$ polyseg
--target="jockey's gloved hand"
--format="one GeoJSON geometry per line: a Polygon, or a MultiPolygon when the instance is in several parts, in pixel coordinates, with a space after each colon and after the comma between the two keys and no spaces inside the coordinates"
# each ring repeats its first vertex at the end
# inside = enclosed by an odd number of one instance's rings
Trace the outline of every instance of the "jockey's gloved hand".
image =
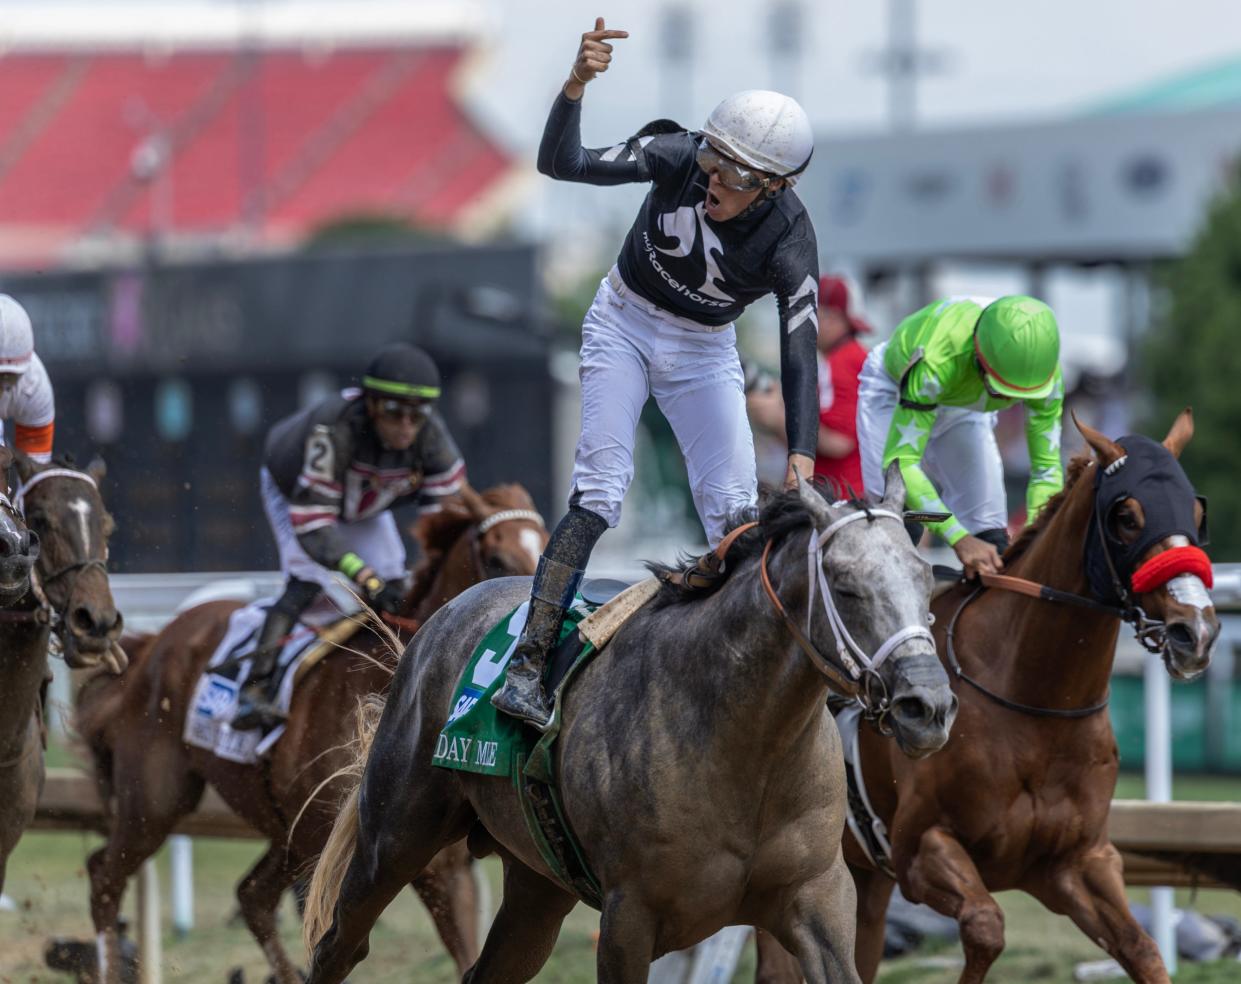
{"type": "Polygon", "coordinates": [[[405,592],[403,584],[398,580],[387,582],[369,569],[359,572],[358,582],[369,605],[378,612],[394,613],[398,611],[404,599],[405,592]]]}

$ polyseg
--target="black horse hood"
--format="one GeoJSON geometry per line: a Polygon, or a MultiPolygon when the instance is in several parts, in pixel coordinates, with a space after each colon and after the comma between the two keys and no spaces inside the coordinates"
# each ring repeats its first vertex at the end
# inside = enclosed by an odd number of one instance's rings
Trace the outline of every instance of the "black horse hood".
{"type": "Polygon", "coordinates": [[[1193,546],[1203,546],[1206,537],[1205,512],[1201,530],[1196,522],[1194,506],[1200,500],[1179,462],[1163,444],[1141,435],[1129,435],[1116,441],[1127,453],[1111,465],[1095,470],[1095,528],[1086,540],[1085,563],[1091,589],[1100,599],[1111,604],[1123,604],[1133,575],[1145,553],[1156,543],[1172,535],[1184,535],[1193,546]],[[1127,497],[1141,504],[1145,523],[1140,535],[1132,544],[1125,544],[1113,535],[1110,522],[1113,510],[1127,497]]]}

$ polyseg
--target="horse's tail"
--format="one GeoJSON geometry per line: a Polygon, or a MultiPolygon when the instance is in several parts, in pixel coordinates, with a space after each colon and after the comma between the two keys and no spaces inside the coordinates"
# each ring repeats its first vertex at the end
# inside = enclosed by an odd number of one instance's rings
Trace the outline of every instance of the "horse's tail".
{"type": "Polygon", "coordinates": [[[344,776],[350,781],[351,787],[340,809],[327,842],[317,861],[305,901],[303,921],[303,937],[307,952],[311,953],[330,926],[344,874],[354,855],[359,822],[359,802],[362,776],[385,703],[385,698],[373,693],[359,702],[357,735],[355,739],[355,754],[353,762],[337,771],[332,778],[344,776]]]}

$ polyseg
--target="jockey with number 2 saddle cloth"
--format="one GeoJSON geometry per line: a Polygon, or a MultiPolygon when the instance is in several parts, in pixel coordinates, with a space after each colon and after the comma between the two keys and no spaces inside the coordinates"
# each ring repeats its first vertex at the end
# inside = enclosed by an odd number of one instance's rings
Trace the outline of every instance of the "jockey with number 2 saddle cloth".
{"type": "Polygon", "coordinates": [[[264,506],[277,543],[282,572],[287,578],[285,592],[272,606],[258,636],[252,664],[232,727],[241,730],[274,724],[284,717],[274,702],[280,676],[274,673],[282,642],[306,608],[332,580],[336,570],[350,578],[371,607],[378,612],[396,612],[405,596],[406,559],[404,546],[391,509],[414,501],[435,507],[443,498],[459,491],[465,480],[464,461],[434,404],[441,393],[439,371],[425,351],[400,342],[381,349],[367,369],[361,390],[350,389],[280,421],[269,432],[261,478],[264,506]]]}
{"type": "MultiPolygon", "coordinates": [[[[0,421],[10,420],[14,422],[14,447],[37,462],[46,463],[51,460],[54,434],[54,394],[46,369],[34,349],[31,320],[22,305],[9,295],[0,293],[0,421]]],[[[4,443],[3,428],[0,424],[0,446],[4,443]]]]}
{"type": "Polygon", "coordinates": [[[582,416],[568,513],[554,530],[537,568],[525,626],[508,667],[505,685],[491,700],[500,711],[545,729],[553,707],[543,687],[544,666],[598,537],[619,521],[622,500],[633,476],[635,432],[644,403],[652,395],[670,424],[685,458],[694,503],[712,547],[725,535],[728,518],[757,501],[756,465],[733,322],[749,304],[773,293],[778,307],[782,381],[789,453],[786,483],[812,476],[817,433],[816,348],[817,247],[810,216],[790,187],[810,162],[814,139],[806,114],[792,98],[775,92],[746,90],[723,101],[711,114],[701,132],[690,132],[666,119],[653,122],[632,138],[607,148],[583,149],[580,134],[581,102],[586,84],[608,68],[613,40],[628,33],[605,29],[602,18],[583,37],[568,80],[551,108],[539,151],[538,170],[556,179],[603,186],[645,182],[651,185],[612,271],[603,280],[584,320],[581,354],[582,416]]]}
{"type": "Polygon", "coordinates": [[[1038,299],[1017,295],[997,299],[955,298],[937,301],[903,319],[890,340],[871,350],[860,375],[857,429],[866,492],[882,493],[884,468],[893,461],[899,461],[910,510],[950,513],[948,518],[928,525],[952,546],[969,577],[1002,570],[1001,553],[1008,547],[1007,510],[1002,464],[994,433],[996,412],[1021,401],[1025,407],[1030,473],[1026,499],[1028,521],[1032,521],[1048,499],[1061,490],[1065,478],[1060,453],[1063,382],[1059,364],[1059,330],[1053,311],[1038,299]]]}

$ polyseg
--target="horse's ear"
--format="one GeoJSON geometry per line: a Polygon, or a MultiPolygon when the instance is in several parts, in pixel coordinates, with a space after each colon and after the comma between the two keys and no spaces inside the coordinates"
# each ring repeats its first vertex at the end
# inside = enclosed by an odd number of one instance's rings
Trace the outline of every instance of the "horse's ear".
{"type": "Polygon", "coordinates": [[[1072,417],[1073,421],[1078,430],[1096,454],[1101,464],[1106,467],[1123,457],[1126,453],[1122,447],[1096,430],[1081,422],[1073,412],[1072,417]]]}
{"type": "Polygon", "coordinates": [[[1162,442],[1175,458],[1179,458],[1184,448],[1193,437],[1194,427],[1192,408],[1187,406],[1181,412],[1174,421],[1167,435],[1162,442]]]}
{"type": "Polygon", "coordinates": [[[884,478],[885,483],[884,492],[880,505],[899,514],[903,513],[906,504],[907,490],[899,462],[895,460],[890,463],[885,471],[884,478]]]}
{"type": "Polygon", "coordinates": [[[97,484],[101,483],[106,476],[107,472],[107,468],[106,463],[101,456],[95,455],[85,468],[86,474],[97,484]]]}
{"type": "Polygon", "coordinates": [[[30,457],[20,450],[12,450],[6,448],[2,449],[9,455],[8,461],[4,463],[2,467],[7,468],[11,464],[16,467],[19,483],[24,484],[34,474],[37,469],[36,463],[30,457]]]}
{"type": "Polygon", "coordinates": [[[797,487],[800,499],[802,503],[810,514],[814,525],[818,529],[823,529],[831,523],[832,517],[827,503],[817,489],[798,474],[797,479],[797,487]]]}
{"type": "Polygon", "coordinates": [[[490,514],[491,510],[484,501],[479,493],[467,483],[462,485],[459,494],[462,503],[468,511],[473,521],[478,522],[484,519],[490,514]]]}

